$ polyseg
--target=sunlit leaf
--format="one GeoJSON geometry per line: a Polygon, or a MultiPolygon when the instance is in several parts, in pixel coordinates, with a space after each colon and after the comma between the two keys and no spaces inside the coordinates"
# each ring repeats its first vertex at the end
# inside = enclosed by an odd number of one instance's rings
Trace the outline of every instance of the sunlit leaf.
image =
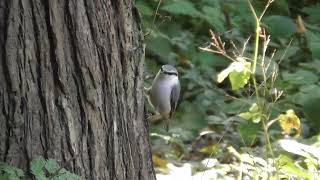
{"type": "Polygon", "coordinates": [[[258,107],[257,103],[253,103],[249,110],[250,112],[254,113],[259,111],[259,107],[258,107]]]}
{"type": "Polygon", "coordinates": [[[231,83],[232,89],[233,90],[237,90],[244,87],[248,82],[248,81],[250,78],[250,71],[247,70],[247,71],[238,72],[236,71],[231,72],[229,78],[231,83]]]}
{"type": "Polygon", "coordinates": [[[311,179],[312,177],[312,173],[311,173],[306,170],[304,170],[296,166],[294,161],[289,157],[281,154],[276,160],[277,167],[279,168],[286,173],[290,175],[294,175],[301,178],[311,179]]]}
{"type": "Polygon", "coordinates": [[[229,65],[229,67],[228,67],[218,74],[217,81],[220,83],[227,77],[229,76],[229,79],[231,83],[232,89],[233,90],[238,90],[238,89],[243,87],[247,84],[249,79],[250,79],[250,69],[251,63],[244,61],[240,61],[238,62],[234,62],[229,65]]]}
{"type": "Polygon", "coordinates": [[[253,113],[252,120],[253,121],[251,122],[258,123],[261,121],[261,116],[259,112],[255,112],[257,113],[253,113]]]}
{"type": "Polygon", "coordinates": [[[260,114],[258,105],[255,103],[253,103],[249,109],[249,111],[247,112],[240,113],[238,116],[246,120],[250,120],[255,123],[259,123],[261,120],[261,114],[260,114]]]}
{"type": "Polygon", "coordinates": [[[246,120],[250,120],[252,118],[253,114],[250,112],[242,112],[244,113],[240,113],[239,116],[244,119],[246,120]]]}
{"type": "Polygon", "coordinates": [[[285,134],[291,135],[294,134],[295,136],[299,136],[301,132],[300,121],[300,119],[296,116],[295,112],[291,109],[287,111],[286,114],[280,114],[278,117],[278,119],[279,123],[285,134]]]}

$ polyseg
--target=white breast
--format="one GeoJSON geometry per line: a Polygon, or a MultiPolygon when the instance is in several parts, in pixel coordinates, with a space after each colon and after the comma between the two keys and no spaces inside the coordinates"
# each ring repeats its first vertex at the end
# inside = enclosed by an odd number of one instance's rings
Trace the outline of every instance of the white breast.
{"type": "Polygon", "coordinates": [[[171,93],[173,86],[179,83],[179,80],[177,76],[171,75],[169,77],[167,74],[165,78],[161,78],[155,79],[155,81],[153,83],[150,96],[150,100],[154,107],[156,111],[160,113],[161,114],[165,114],[170,113],[171,109],[170,100],[171,93]]]}

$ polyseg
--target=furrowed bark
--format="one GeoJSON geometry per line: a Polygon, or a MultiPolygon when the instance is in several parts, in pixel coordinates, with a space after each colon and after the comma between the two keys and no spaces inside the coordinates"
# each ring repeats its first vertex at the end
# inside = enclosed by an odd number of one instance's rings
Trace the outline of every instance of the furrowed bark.
{"type": "Polygon", "coordinates": [[[140,28],[139,16],[132,1],[92,0],[5,0],[0,2],[0,110],[0,160],[24,169],[28,168],[30,161],[39,155],[58,160],[59,164],[87,179],[155,179],[148,139],[147,125],[144,120],[143,101],[143,65],[144,57],[143,36],[140,28]]]}

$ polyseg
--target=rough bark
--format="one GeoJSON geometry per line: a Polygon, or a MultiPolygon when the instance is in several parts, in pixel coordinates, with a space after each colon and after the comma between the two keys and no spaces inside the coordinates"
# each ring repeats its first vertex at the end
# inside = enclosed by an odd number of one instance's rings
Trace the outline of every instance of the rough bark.
{"type": "Polygon", "coordinates": [[[0,161],[4,161],[21,168],[27,169],[31,160],[40,155],[58,160],[61,165],[87,179],[155,179],[151,158],[147,132],[147,126],[144,120],[143,103],[143,65],[144,49],[142,44],[143,38],[139,25],[139,17],[133,4],[133,0],[0,0],[0,7],[0,118],[0,161]]]}

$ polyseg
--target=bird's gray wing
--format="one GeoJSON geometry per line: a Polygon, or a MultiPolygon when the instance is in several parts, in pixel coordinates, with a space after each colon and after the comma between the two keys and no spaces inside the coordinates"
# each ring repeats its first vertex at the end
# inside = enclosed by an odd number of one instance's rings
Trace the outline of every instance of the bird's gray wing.
{"type": "Polygon", "coordinates": [[[172,117],[175,112],[178,102],[180,94],[180,88],[181,90],[180,83],[177,83],[177,84],[173,86],[170,97],[170,106],[171,104],[170,118],[172,117]]]}

